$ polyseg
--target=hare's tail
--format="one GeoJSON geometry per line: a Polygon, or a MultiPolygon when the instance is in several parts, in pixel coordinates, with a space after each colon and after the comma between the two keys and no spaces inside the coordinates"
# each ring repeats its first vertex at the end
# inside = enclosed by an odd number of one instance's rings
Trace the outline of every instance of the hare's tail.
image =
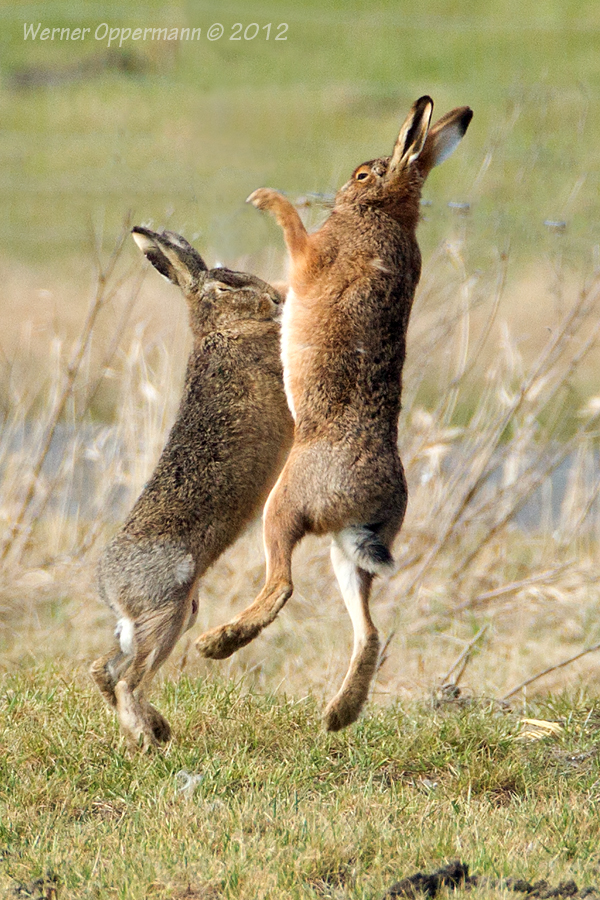
{"type": "Polygon", "coordinates": [[[393,557],[373,527],[366,525],[350,526],[343,529],[335,535],[336,541],[346,556],[360,568],[367,572],[377,575],[390,574],[393,569],[394,563],[393,557]]]}

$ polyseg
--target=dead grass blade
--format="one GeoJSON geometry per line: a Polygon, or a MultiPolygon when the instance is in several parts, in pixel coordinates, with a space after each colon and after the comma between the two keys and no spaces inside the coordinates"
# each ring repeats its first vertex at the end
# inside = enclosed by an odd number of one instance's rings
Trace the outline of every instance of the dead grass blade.
{"type": "Polygon", "coordinates": [[[597,643],[592,646],[587,648],[580,652],[564,660],[541,671],[522,682],[502,697],[502,702],[506,701],[533,683],[553,672],[569,665],[587,655],[593,652],[600,650],[600,643],[597,643]]]}

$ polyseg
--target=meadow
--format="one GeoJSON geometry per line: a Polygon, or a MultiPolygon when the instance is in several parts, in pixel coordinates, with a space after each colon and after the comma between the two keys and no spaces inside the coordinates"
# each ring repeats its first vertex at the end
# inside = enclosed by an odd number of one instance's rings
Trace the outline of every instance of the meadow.
{"type": "MultiPolygon", "coordinates": [[[[554,697],[551,702],[531,707],[528,712],[556,730],[536,728],[490,700],[471,704],[410,702],[369,714],[354,729],[334,735],[323,733],[314,699],[250,692],[231,680],[198,681],[183,677],[162,686],[159,701],[179,736],[163,756],[128,755],[91,689],[61,668],[50,667],[16,671],[6,678],[1,713],[7,729],[3,741],[0,888],[3,897],[213,900],[217,898],[382,899],[394,883],[418,870],[430,872],[448,859],[460,857],[473,873],[499,884],[510,878],[557,885],[573,881],[579,890],[599,885],[598,701],[582,694],[554,697]]],[[[472,897],[521,897],[506,888],[480,886],[469,892],[472,897]]]]}
{"type": "MultiPolygon", "coordinates": [[[[600,325],[599,175],[600,81],[598,4],[544,1],[526,9],[516,3],[381,3],[367,9],[351,3],[293,5],[284,0],[254,7],[193,3],[0,5],[0,272],[0,892],[3,896],[157,898],[379,897],[404,875],[460,857],[480,876],[600,884],[597,811],[600,482],[598,472],[600,325]],[[207,258],[273,279],[285,278],[285,255],[277,226],[243,203],[250,190],[267,185],[286,190],[312,227],[324,219],[332,195],[358,162],[389,151],[409,104],[424,91],[434,96],[436,115],[468,102],[476,115],[458,152],[427,181],[419,236],[425,262],[410,327],[400,440],[411,495],[406,522],[395,546],[396,574],[377,585],[371,608],[387,643],[369,707],[358,724],[339,736],[323,733],[319,712],[341,683],[351,649],[351,626],[334,582],[326,540],[306,539],[294,555],[295,595],[262,637],[222,664],[196,659],[192,639],[244,607],[261,589],[265,569],[258,521],[202,580],[198,624],[157,679],[154,695],[175,729],[165,753],[141,757],[127,748],[87,677],[88,662],[105,649],[114,623],[95,595],[94,563],[151,472],[176,411],[189,341],[183,298],[143,262],[128,233],[133,223],[179,231],[207,258]],[[202,26],[198,44],[80,42],[23,41],[23,22],[65,27],[202,26]],[[228,41],[235,24],[287,22],[287,41],[228,41]],[[205,31],[216,20],[224,24],[224,38],[209,42],[205,31]]],[[[507,887],[480,884],[471,894],[512,896],[507,887]]]]}

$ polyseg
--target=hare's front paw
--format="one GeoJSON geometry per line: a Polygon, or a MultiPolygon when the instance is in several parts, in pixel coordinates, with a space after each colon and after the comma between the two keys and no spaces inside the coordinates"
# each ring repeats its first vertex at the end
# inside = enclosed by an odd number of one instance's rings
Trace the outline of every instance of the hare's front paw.
{"type": "Polygon", "coordinates": [[[271,209],[273,205],[282,199],[282,195],[278,192],[272,189],[266,188],[261,188],[256,190],[247,198],[246,202],[251,204],[257,208],[263,210],[267,210],[271,209]]]}

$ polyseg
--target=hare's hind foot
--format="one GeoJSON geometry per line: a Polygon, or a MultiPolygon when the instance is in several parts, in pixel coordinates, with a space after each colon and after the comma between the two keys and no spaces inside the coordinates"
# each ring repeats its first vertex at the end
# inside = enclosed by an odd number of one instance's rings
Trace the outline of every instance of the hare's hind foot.
{"type": "Polygon", "coordinates": [[[370,685],[378,665],[380,644],[377,632],[371,632],[361,648],[354,656],[350,664],[350,668],[338,693],[329,703],[324,713],[324,722],[327,731],[339,731],[356,721],[368,697],[370,685]]]}
{"type": "Polygon", "coordinates": [[[124,672],[130,664],[131,658],[118,648],[97,659],[91,664],[88,671],[106,702],[113,708],[117,706],[117,699],[115,695],[115,687],[124,672]]]}
{"type": "Polygon", "coordinates": [[[115,683],[108,670],[108,664],[113,654],[109,654],[94,661],[89,668],[89,673],[93,679],[106,702],[111,706],[116,706],[116,699],[114,691],[115,683]]]}
{"type": "Polygon", "coordinates": [[[171,729],[168,722],[157,709],[143,698],[135,698],[125,681],[118,682],[126,688],[120,688],[121,700],[119,704],[115,680],[109,669],[109,663],[112,658],[112,653],[96,660],[90,667],[89,671],[98,688],[109,705],[117,708],[120,723],[122,728],[131,739],[133,730],[135,734],[132,739],[137,743],[142,732],[148,735],[152,734],[152,743],[160,744],[168,742],[171,738],[171,729]]]}
{"type": "Polygon", "coordinates": [[[171,739],[172,733],[171,728],[169,723],[156,708],[144,699],[139,701],[141,706],[144,718],[150,727],[153,733],[155,741],[160,744],[166,743],[171,739]]]}
{"type": "Polygon", "coordinates": [[[125,680],[120,680],[115,687],[115,695],[117,703],[117,711],[120,728],[130,744],[145,752],[169,740],[172,733],[168,722],[154,707],[142,698],[138,699],[125,680]]]}
{"type": "Polygon", "coordinates": [[[227,658],[251,641],[259,633],[258,629],[255,633],[249,635],[245,632],[241,632],[233,622],[213,629],[201,635],[195,642],[195,646],[201,656],[205,658],[218,660],[227,658]]]}
{"type": "Polygon", "coordinates": [[[272,588],[267,585],[256,600],[244,611],[230,622],[222,626],[213,629],[203,634],[196,640],[195,645],[200,655],[206,658],[217,659],[227,658],[258,636],[262,630],[274,620],[291,595],[294,587],[289,583],[284,583],[272,588]]]}

